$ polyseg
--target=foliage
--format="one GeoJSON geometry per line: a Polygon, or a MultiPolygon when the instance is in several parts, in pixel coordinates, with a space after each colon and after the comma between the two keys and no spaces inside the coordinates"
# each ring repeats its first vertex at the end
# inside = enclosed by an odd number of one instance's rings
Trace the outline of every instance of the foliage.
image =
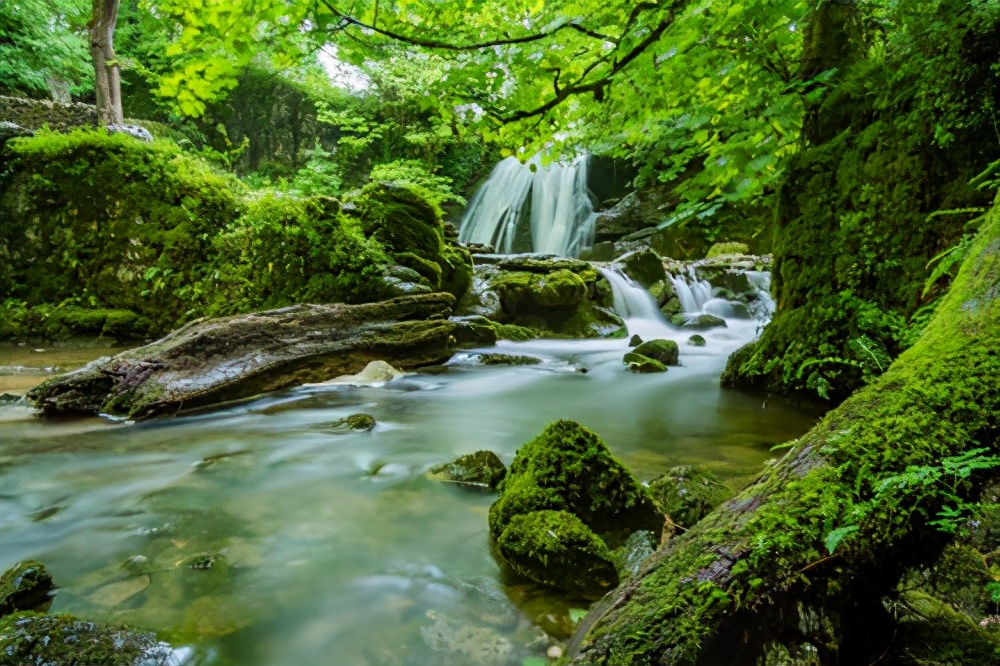
{"type": "Polygon", "coordinates": [[[90,14],[90,3],[83,0],[11,0],[0,4],[0,94],[23,94],[39,97],[47,97],[53,93],[80,93],[92,87],[93,71],[90,62],[88,43],[82,31],[90,14]]]}
{"type": "Polygon", "coordinates": [[[370,176],[371,180],[381,182],[389,182],[417,187],[424,194],[427,200],[438,206],[450,203],[460,205],[464,205],[466,201],[451,190],[452,182],[450,178],[435,175],[432,171],[430,166],[419,160],[398,160],[390,163],[376,165],[372,170],[370,176]]]}

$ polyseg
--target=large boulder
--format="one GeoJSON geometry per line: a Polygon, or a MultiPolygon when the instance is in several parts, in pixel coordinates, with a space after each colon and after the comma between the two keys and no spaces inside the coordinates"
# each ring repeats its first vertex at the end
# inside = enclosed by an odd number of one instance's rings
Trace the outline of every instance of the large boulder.
{"type": "Polygon", "coordinates": [[[656,339],[643,342],[634,349],[634,353],[639,354],[654,359],[667,366],[675,366],[679,364],[679,346],[674,340],[656,339]]]}
{"type": "Polygon", "coordinates": [[[260,393],[356,373],[374,360],[383,360],[403,369],[443,362],[452,355],[455,325],[448,320],[454,300],[450,294],[438,293],[401,297],[377,303],[363,304],[301,305],[260,313],[193,322],[156,342],[112,357],[101,358],[73,372],[50,379],[29,392],[28,399],[45,413],[105,414],[142,419],[254,396],[260,393]]]}
{"type": "Polygon", "coordinates": [[[613,294],[605,278],[589,262],[532,255],[516,256],[495,256],[476,257],[484,263],[477,265],[473,287],[459,303],[456,314],[483,316],[502,324],[511,324],[529,329],[543,337],[572,338],[623,337],[627,334],[624,323],[613,310],[613,294]]]}
{"type": "Polygon", "coordinates": [[[450,233],[446,234],[441,210],[413,188],[404,185],[378,182],[366,186],[347,212],[358,217],[365,235],[376,239],[385,247],[398,264],[413,270],[427,281],[433,289],[447,291],[459,299],[472,284],[473,265],[471,252],[457,243],[450,233]]]}
{"type": "Polygon", "coordinates": [[[647,248],[628,253],[618,258],[615,263],[627,276],[640,285],[648,289],[665,280],[666,276],[662,260],[653,250],[647,248]]]}
{"type": "Polygon", "coordinates": [[[520,448],[501,487],[501,495],[489,511],[489,527],[499,555],[520,574],[536,582],[579,594],[601,593],[618,584],[618,575],[606,564],[611,561],[610,549],[621,545],[634,531],[647,530],[658,536],[662,530],[664,519],[648,492],[612,454],[598,435],[573,421],[558,421],[551,424],[537,437],[520,448]],[[555,557],[559,564],[559,571],[550,570],[542,555],[555,557]],[[557,522],[565,527],[553,529],[557,522]]]}

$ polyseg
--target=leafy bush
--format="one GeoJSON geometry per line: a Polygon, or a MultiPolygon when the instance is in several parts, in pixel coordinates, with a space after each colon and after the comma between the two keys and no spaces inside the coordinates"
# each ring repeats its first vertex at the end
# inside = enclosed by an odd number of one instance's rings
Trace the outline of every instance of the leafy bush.
{"type": "Polygon", "coordinates": [[[414,187],[418,189],[425,198],[437,206],[452,203],[465,206],[466,200],[452,192],[452,179],[435,175],[431,166],[421,160],[398,160],[385,164],[376,165],[372,170],[370,177],[373,182],[386,182],[414,187]]]}

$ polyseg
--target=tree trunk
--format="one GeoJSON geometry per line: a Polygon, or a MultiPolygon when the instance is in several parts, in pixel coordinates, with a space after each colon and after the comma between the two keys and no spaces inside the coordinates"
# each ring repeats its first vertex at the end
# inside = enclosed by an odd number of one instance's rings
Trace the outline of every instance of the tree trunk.
{"type": "Polygon", "coordinates": [[[794,653],[808,644],[824,666],[871,663],[888,648],[892,633],[882,599],[892,595],[903,569],[934,559],[947,537],[932,523],[945,508],[976,497],[985,475],[961,472],[955,457],[983,447],[996,454],[1000,448],[1000,218],[1000,202],[989,215],[954,284],[918,343],[899,357],[886,374],[829,414],[747,489],[655,554],[638,575],[615,590],[585,619],[567,654],[574,664],[758,664],[768,650],[780,643],[794,653]]]}
{"type": "Polygon", "coordinates": [[[123,124],[120,68],[114,49],[113,37],[116,26],[120,0],[93,0],[93,10],[91,22],[88,26],[92,59],[95,72],[96,104],[101,125],[123,124]]]}

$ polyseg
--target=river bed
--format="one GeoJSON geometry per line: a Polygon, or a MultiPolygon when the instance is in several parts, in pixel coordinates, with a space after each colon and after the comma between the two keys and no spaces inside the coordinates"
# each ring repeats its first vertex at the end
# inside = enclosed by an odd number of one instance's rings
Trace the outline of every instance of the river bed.
{"type": "Polygon", "coordinates": [[[251,666],[332,663],[343,665],[516,664],[543,656],[549,643],[539,626],[556,633],[572,628],[569,610],[583,603],[554,597],[526,584],[504,585],[489,549],[486,514],[494,497],[438,483],[424,477],[428,469],[465,453],[490,448],[509,464],[519,446],[556,419],[574,419],[595,430],[643,481],[677,464],[705,463],[735,486],[758,472],[773,446],[803,434],[818,415],[789,408],[779,401],[720,389],[717,381],[728,354],[757,334],[756,320],[733,320],[728,328],[706,332],[706,347],[687,346],[688,333],[658,322],[630,321],[630,328],[680,342],[682,365],[663,374],[637,375],[626,372],[621,361],[627,340],[503,342],[489,352],[537,355],[543,363],[521,367],[483,367],[472,352],[463,352],[446,365],[375,386],[304,386],[205,414],[139,424],[115,423],[102,419],[42,420],[23,405],[0,409],[0,569],[26,558],[43,560],[62,589],[51,609],[98,620],[122,621],[156,631],[161,639],[194,647],[193,663],[251,666]],[[323,426],[358,411],[373,415],[379,423],[372,432],[333,434],[323,426]]]}

